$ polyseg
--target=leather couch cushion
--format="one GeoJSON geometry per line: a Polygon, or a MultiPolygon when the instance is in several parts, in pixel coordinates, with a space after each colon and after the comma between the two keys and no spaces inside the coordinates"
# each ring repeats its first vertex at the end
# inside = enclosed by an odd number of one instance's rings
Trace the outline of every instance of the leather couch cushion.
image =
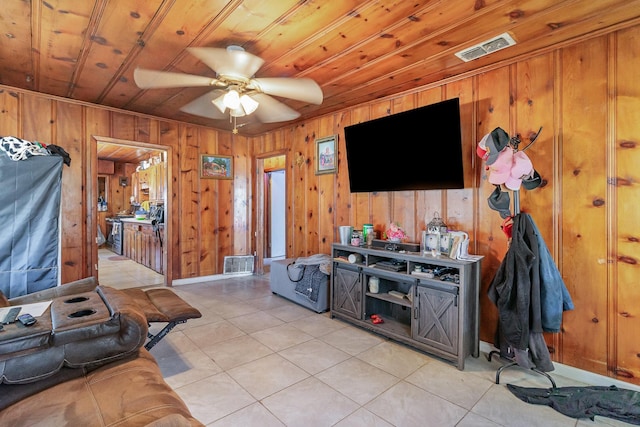
{"type": "MultiPolygon", "coordinates": [[[[84,370],[70,370],[84,372],[81,377],[71,379],[31,395],[19,401],[0,412],[0,425],[15,426],[21,425],[28,426],[125,426],[129,427],[146,426],[204,426],[200,422],[193,418],[185,404],[163,379],[160,370],[152,356],[145,349],[140,349],[137,356],[105,365],[88,373],[84,370]]],[[[0,393],[10,393],[12,387],[21,388],[35,386],[36,383],[27,385],[0,385],[0,393]]],[[[65,368],[59,375],[63,375],[71,369],[65,368]]]]}
{"type": "Polygon", "coordinates": [[[148,329],[148,325],[144,314],[136,303],[117,289],[97,287],[95,291],[60,297],[53,300],[49,308],[34,326],[26,327],[18,323],[6,326],[0,337],[0,382],[15,384],[40,380],[56,373],[64,366],[75,368],[101,365],[135,353],[145,342],[148,329]]]}

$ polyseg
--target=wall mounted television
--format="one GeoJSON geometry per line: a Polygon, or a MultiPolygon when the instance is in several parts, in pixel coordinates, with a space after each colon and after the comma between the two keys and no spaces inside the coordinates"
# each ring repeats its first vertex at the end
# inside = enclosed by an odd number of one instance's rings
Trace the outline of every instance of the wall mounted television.
{"type": "Polygon", "coordinates": [[[351,192],[369,192],[448,189],[464,189],[464,180],[459,98],[455,98],[415,109],[345,127],[344,132],[349,180],[351,192]]]}

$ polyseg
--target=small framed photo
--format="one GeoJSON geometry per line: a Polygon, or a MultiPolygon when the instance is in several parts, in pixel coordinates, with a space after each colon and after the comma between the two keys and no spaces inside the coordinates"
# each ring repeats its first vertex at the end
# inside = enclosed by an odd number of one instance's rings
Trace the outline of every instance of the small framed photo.
{"type": "Polygon", "coordinates": [[[425,235],[424,250],[426,252],[438,251],[439,249],[439,238],[438,234],[430,233],[426,233],[425,235]]]}
{"type": "Polygon", "coordinates": [[[449,255],[449,254],[451,247],[451,235],[448,233],[441,233],[440,236],[439,249],[442,254],[444,254],[449,255]]]}
{"type": "Polygon", "coordinates": [[[202,154],[200,160],[200,178],[225,179],[233,179],[233,172],[232,157],[230,156],[207,154],[202,154]]]}
{"type": "Polygon", "coordinates": [[[327,137],[316,139],[316,175],[336,173],[337,171],[337,143],[338,135],[333,135],[327,137]]]}

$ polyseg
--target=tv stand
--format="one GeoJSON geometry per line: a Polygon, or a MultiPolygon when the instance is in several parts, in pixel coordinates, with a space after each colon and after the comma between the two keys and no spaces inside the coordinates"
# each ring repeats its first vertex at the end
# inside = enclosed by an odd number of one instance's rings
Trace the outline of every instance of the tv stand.
{"type": "Polygon", "coordinates": [[[458,369],[463,370],[465,358],[469,355],[479,357],[479,299],[480,261],[453,260],[446,256],[433,256],[419,252],[393,252],[380,247],[363,247],[332,244],[333,265],[331,280],[331,316],[345,321],[455,363],[458,369]],[[378,293],[371,292],[368,287],[369,281],[372,277],[378,278],[378,293]],[[359,263],[350,263],[347,258],[351,254],[358,254],[359,263]],[[376,322],[372,315],[382,318],[383,322],[376,322]]]}

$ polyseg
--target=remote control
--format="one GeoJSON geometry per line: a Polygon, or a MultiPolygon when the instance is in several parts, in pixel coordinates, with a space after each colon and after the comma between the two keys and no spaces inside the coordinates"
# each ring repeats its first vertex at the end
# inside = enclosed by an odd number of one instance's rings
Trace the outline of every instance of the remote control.
{"type": "Polygon", "coordinates": [[[18,319],[24,326],[30,326],[36,323],[37,320],[30,314],[26,313],[19,316],[18,319]]]}
{"type": "Polygon", "coordinates": [[[14,307],[9,310],[4,319],[2,323],[5,324],[9,324],[14,323],[19,314],[21,310],[21,307],[14,307]]]}

